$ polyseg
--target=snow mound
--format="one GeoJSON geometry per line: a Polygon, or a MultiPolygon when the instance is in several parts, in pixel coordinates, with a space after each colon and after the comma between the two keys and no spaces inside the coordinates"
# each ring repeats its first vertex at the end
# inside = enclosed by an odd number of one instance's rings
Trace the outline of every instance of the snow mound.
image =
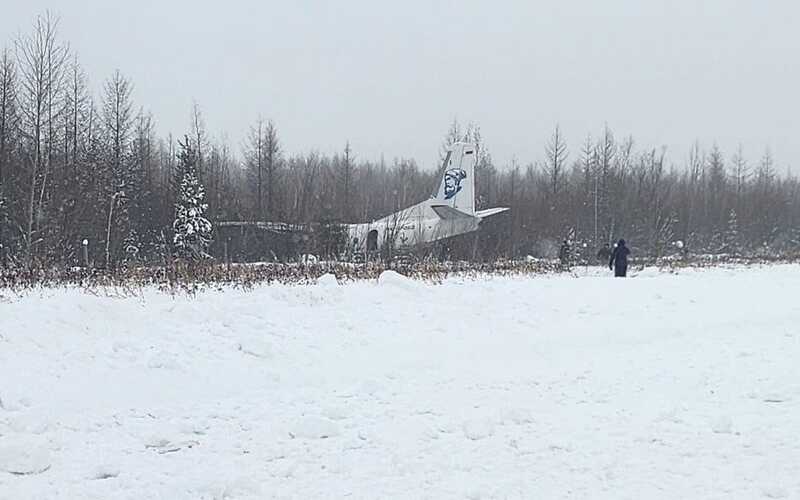
{"type": "Polygon", "coordinates": [[[494,425],[492,421],[488,419],[480,419],[476,420],[470,420],[464,423],[463,428],[465,437],[471,440],[479,440],[491,437],[494,433],[494,425]]]}
{"type": "Polygon", "coordinates": [[[334,437],[340,435],[340,430],[338,425],[333,421],[327,418],[316,416],[304,416],[295,424],[290,432],[290,436],[294,438],[309,439],[324,439],[334,437]]]}
{"type": "Polygon", "coordinates": [[[29,442],[20,442],[0,443],[0,469],[9,473],[17,475],[30,475],[43,473],[51,468],[50,453],[43,443],[31,439],[29,442]]]}
{"type": "Polygon", "coordinates": [[[326,273],[318,278],[316,282],[317,286],[328,287],[335,287],[339,285],[337,279],[335,275],[331,273],[326,273]]]}
{"type": "Polygon", "coordinates": [[[378,285],[385,287],[390,287],[412,291],[416,291],[418,288],[417,283],[405,276],[394,271],[387,270],[382,272],[378,278],[378,285]]]}

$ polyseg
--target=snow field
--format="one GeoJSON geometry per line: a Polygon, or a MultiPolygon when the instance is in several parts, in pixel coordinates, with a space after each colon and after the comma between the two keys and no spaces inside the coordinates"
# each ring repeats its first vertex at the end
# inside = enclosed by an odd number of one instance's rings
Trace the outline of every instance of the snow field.
{"type": "Polygon", "coordinates": [[[386,272],[378,281],[341,285],[328,275],[315,286],[265,286],[250,292],[227,290],[176,298],[150,290],[135,299],[94,296],[75,290],[50,290],[19,297],[0,296],[0,499],[514,498],[800,498],[800,265],[745,269],[718,269],[669,275],[647,270],[630,280],[613,279],[598,271],[584,277],[499,278],[428,285],[386,272]]]}

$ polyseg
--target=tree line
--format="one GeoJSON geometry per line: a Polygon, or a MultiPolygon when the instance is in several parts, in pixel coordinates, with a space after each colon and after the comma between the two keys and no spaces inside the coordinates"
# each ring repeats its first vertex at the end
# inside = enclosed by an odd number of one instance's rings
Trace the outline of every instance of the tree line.
{"type": "MultiPolygon", "coordinates": [[[[213,224],[220,221],[282,221],[293,224],[357,222],[375,219],[431,196],[440,172],[420,168],[412,158],[374,161],[360,159],[349,141],[338,154],[288,154],[282,147],[277,123],[261,117],[251,125],[241,148],[210,135],[199,103],[192,106],[185,134],[158,136],[155,116],[133,98],[134,83],[119,70],[104,80],[101,95],[94,95],[78,58],[58,34],[58,19],[47,13],[37,18],[29,32],[10,41],[0,52],[0,266],[76,265],[86,259],[96,266],[113,267],[125,264],[163,263],[176,255],[174,232],[186,167],[178,156],[190,154],[198,188],[204,195],[205,217],[213,224]]],[[[455,120],[444,135],[443,148],[459,139],[478,143],[479,154],[476,175],[476,207],[507,206],[512,210],[486,225],[479,233],[444,244],[454,257],[485,260],[526,256],[553,256],[560,241],[568,240],[589,254],[602,244],[624,236],[639,254],[662,255],[673,252],[678,241],[693,252],[740,254],[751,252],[792,253],[800,247],[800,183],[795,175],[779,173],[768,149],[756,162],[747,161],[742,148],[726,153],[716,146],[693,145],[687,161],[673,161],[664,149],[639,146],[629,137],[618,139],[608,127],[578,145],[568,145],[557,126],[540,158],[524,164],[496,165],[476,123],[463,127],[455,120]]],[[[211,253],[219,257],[222,251],[216,245],[211,253]]]]}

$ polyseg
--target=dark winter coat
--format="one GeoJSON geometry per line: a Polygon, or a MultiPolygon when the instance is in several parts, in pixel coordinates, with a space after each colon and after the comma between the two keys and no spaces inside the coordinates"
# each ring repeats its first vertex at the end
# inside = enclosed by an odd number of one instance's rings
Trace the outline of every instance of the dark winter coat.
{"type": "Polygon", "coordinates": [[[630,251],[625,244],[625,240],[620,240],[612,252],[609,263],[609,268],[614,269],[616,277],[625,277],[627,272],[628,262],[628,256],[630,251]]]}

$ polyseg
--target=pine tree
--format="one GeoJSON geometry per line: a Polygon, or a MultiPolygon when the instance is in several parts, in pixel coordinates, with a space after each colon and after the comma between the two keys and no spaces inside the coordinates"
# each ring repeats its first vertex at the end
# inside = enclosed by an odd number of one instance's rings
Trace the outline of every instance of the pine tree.
{"type": "Polygon", "coordinates": [[[182,176],[176,208],[176,213],[173,225],[174,235],[173,241],[176,256],[183,258],[196,259],[206,256],[206,251],[211,241],[212,224],[204,216],[208,206],[204,201],[205,191],[197,173],[197,156],[187,137],[180,145],[181,151],[178,157],[182,176]]]}

